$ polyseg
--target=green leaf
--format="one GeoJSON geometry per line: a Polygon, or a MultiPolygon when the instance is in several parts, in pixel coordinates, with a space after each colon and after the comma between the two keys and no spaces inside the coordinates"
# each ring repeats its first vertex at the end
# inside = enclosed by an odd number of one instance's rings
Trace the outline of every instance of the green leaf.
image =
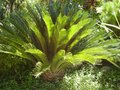
{"type": "Polygon", "coordinates": [[[69,67],[73,65],[73,63],[71,61],[73,60],[72,55],[70,52],[65,54],[65,51],[63,50],[62,50],[58,51],[58,53],[53,57],[53,61],[51,65],[51,70],[54,71],[59,71],[64,70],[69,67]]]}
{"type": "Polygon", "coordinates": [[[60,38],[59,34],[59,30],[58,29],[57,30],[55,26],[53,29],[52,36],[50,37],[49,50],[52,55],[54,55],[57,51],[59,40],[59,36],[60,38]]]}
{"type": "Polygon", "coordinates": [[[57,68],[57,64],[61,59],[62,61],[64,54],[65,56],[65,50],[60,50],[60,52],[59,50],[53,58],[51,65],[51,70],[55,70],[56,66],[57,68]]]}
{"type": "Polygon", "coordinates": [[[53,30],[52,30],[54,26],[51,16],[47,13],[49,12],[44,12],[46,11],[42,12],[43,16],[43,19],[47,27],[49,37],[51,37],[53,30]]]}
{"type": "Polygon", "coordinates": [[[91,48],[85,49],[84,50],[75,55],[75,59],[77,57],[78,58],[79,56],[80,60],[84,60],[89,62],[93,64],[97,63],[96,62],[96,60],[102,59],[106,59],[107,60],[114,65],[118,67],[119,67],[115,62],[114,64],[114,59],[110,56],[112,56],[112,53],[111,52],[107,50],[102,47],[95,47],[91,48]]]}
{"type": "Polygon", "coordinates": [[[31,60],[32,60],[32,58],[26,54],[25,53],[21,53],[20,51],[13,47],[8,45],[2,44],[0,44],[0,52],[3,53],[10,54],[24,58],[31,60]]]}
{"type": "Polygon", "coordinates": [[[71,61],[73,61],[73,58],[72,53],[68,52],[68,54],[67,52],[65,56],[63,56],[63,59],[58,62],[57,65],[56,70],[62,70],[63,69],[64,70],[69,67],[73,66],[75,64],[71,61]]]}
{"type": "Polygon", "coordinates": [[[48,65],[49,63],[47,57],[41,50],[37,49],[27,49],[29,50],[25,50],[25,52],[32,54],[37,60],[42,62],[43,64],[48,65]]]}
{"type": "Polygon", "coordinates": [[[78,23],[74,25],[72,25],[68,31],[68,40],[70,40],[73,36],[74,34],[78,33],[79,29],[80,31],[82,27],[83,29],[83,25],[84,26],[89,23],[91,19],[85,19],[83,20],[82,20],[78,23]]]}
{"type": "Polygon", "coordinates": [[[43,63],[39,62],[37,62],[35,66],[35,67],[32,72],[35,77],[37,78],[43,73],[48,70],[49,70],[49,66],[45,66],[43,63]]]}
{"type": "Polygon", "coordinates": [[[72,16],[71,17],[70,22],[71,20],[70,25],[70,26],[74,24],[77,20],[81,18],[83,13],[82,10],[80,10],[72,16]]]}
{"type": "Polygon", "coordinates": [[[59,40],[59,42],[58,47],[59,47],[66,43],[66,39],[67,33],[66,29],[63,29],[59,31],[59,37],[60,35],[59,40]]]}
{"type": "Polygon", "coordinates": [[[69,23],[68,20],[69,17],[65,15],[62,15],[61,12],[57,18],[57,20],[55,24],[58,30],[60,31],[61,30],[69,23]]]}
{"type": "Polygon", "coordinates": [[[22,38],[24,38],[24,40],[29,42],[29,38],[27,37],[30,35],[28,35],[29,31],[27,26],[25,22],[26,21],[22,21],[25,19],[21,19],[23,18],[19,15],[11,14],[10,22],[14,25],[22,38]],[[28,33],[26,33],[27,31],[28,33]]]}
{"type": "Polygon", "coordinates": [[[31,29],[34,33],[36,37],[39,41],[43,51],[44,51],[45,54],[47,51],[47,46],[45,40],[45,39],[39,30],[37,29],[35,24],[34,23],[31,25],[31,29]]]}

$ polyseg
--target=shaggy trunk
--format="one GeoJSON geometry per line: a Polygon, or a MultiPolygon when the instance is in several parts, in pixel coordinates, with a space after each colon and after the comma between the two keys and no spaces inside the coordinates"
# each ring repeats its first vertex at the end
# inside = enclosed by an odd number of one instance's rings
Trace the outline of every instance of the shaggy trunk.
{"type": "Polygon", "coordinates": [[[53,72],[50,70],[48,70],[41,75],[41,76],[43,80],[50,82],[54,82],[58,80],[61,80],[64,76],[64,71],[57,72],[53,71],[53,72]]]}

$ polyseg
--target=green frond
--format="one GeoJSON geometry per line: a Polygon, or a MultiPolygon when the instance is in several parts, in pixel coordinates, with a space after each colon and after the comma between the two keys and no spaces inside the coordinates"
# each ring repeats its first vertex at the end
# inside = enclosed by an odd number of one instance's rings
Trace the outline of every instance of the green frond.
{"type": "Polygon", "coordinates": [[[52,30],[54,26],[54,24],[50,15],[49,12],[47,12],[43,11],[42,14],[42,16],[47,28],[48,37],[50,38],[52,35],[53,30],[52,30]]]}
{"type": "Polygon", "coordinates": [[[90,23],[90,19],[88,18],[89,19],[79,20],[81,21],[76,24],[71,26],[70,29],[66,30],[68,31],[68,36],[67,34],[68,42],[73,36],[74,35],[80,31],[82,27],[83,28],[86,24],[90,23]]]}
{"type": "Polygon", "coordinates": [[[65,56],[65,51],[63,50],[61,50],[57,52],[55,56],[54,56],[52,61],[53,61],[51,64],[51,69],[54,70],[55,70],[58,63],[60,61],[64,58],[62,57],[65,56]]]}
{"type": "Polygon", "coordinates": [[[48,70],[49,70],[49,66],[45,66],[43,63],[39,62],[37,62],[34,69],[33,68],[32,74],[37,78],[42,74],[48,70]]]}
{"type": "Polygon", "coordinates": [[[37,60],[42,62],[43,64],[47,66],[49,64],[47,56],[40,50],[38,49],[27,49],[29,50],[25,50],[25,52],[32,54],[37,60]]]}
{"type": "Polygon", "coordinates": [[[68,52],[66,54],[65,50],[61,50],[57,52],[57,53],[53,58],[53,60],[51,64],[51,70],[54,71],[60,71],[65,69],[71,66],[73,66],[73,63],[71,61],[73,60],[72,53],[68,52]]]}
{"type": "Polygon", "coordinates": [[[14,55],[24,58],[29,60],[33,60],[31,59],[33,58],[28,55],[22,52],[21,52],[15,48],[11,46],[3,44],[0,44],[0,52],[3,53],[14,55]]]}
{"type": "Polygon", "coordinates": [[[68,16],[64,15],[63,16],[61,12],[57,18],[56,23],[55,22],[56,27],[59,31],[65,27],[69,22],[68,22],[70,18],[68,16]]]}
{"type": "Polygon", "coordinates": [[[80,60],[84,60],[89,62],[93,64],[95,64],[97,60],[104,59],[108,60],[109,62],[118,67],[120,67],[114,62],[114,58],[113,55],[114,55],[118,56],[116,54],[120,53],[120,50],[118,49],[113,48],[113,50],[111,46],[111,50],[108,44],[109,49],[104,47],[104,45],[102,46],[96,46],[91,48],[85,49],[81,51],[76,54],[75,55],[75,59],[77,57],[78,58],[79,56],[80,60]]]}

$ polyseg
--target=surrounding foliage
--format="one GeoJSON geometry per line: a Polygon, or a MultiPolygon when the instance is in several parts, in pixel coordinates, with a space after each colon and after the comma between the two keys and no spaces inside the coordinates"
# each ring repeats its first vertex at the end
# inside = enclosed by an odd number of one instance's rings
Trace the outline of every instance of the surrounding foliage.
{"type": "Polygon", "coordinates": [[[3,19],[8,17],[10,14],[11,13],[20,9],[21,8],[22,10],[24,0],[0,0],[0,20],[4,20],[3,19]]]}
{"type": "Polygon", "coordinates": [[[15,75],[9,76],[7,74],[7,78],[2,79],[0,82],[0,89],[3,90],[22,90],[20,89],[24,90],[28,89],[29,90],[35,89],[34,90],[66,90],[119,90],[120,88],[120,82],[119,84],[120,78],[120,74],[119,70],[114,67],[115,68],[110,68],[105,70],[105,67],[100,69],[99,71],[99,69],[87,64],[82,69],[71,72],[73,71],[71,71],[66,75],[65,76],[60,82],[56,82],[52,83],[50,82],[46,82],[40,79],[36,79],[29,75],[27,74],[30,72],[23,72],[18,75],[13,74],[15,75]],[[107,76],[106,74],[107,72],[107,76]]]}
{"type": "Polygon", "coordinates": [[[120,3],[119,5],[120,1],[118,0],[114,0],[114,2],[111,1],[104,3],[103,4],[99,9],[101,9],[101,12],[100,19],[103,25],[104,27],[104,25],[107,26],[108,30],[114,31],[116,35],[118,35],[119,38],[120,32],[119,34],[120,28],[120,12],[119,7],[120,9],[120,3]]]}

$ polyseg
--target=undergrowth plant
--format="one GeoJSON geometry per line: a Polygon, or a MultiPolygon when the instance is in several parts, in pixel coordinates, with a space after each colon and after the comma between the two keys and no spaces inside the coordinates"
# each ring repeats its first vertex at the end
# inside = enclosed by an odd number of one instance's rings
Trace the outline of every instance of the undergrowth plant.
{"type": "Polygon", "coordinates": [[[23,2],[24,4],[26,0],[0,0],[0,20],[2,20],[8,17],[10,13],[14,12],[15,11],[19,10],[23,8],[23,2]]]}
{"type": "Polygon", "coordinates": [[[98,12],[100,12],[100,19],[102,23],[102,26],[106,26],[106,29],[110,30],[115,32],[116,35],[120,36],[120,32],[119,34],[120,30],[120,3],[119,5],[120,1],[118,0],[112,0],[114,1],[110,1],[106,2],[102,1],[104,3],[100,6],[102,7],[99,7],[98,12]]]}
{"type": "Polygon", "coordinates": [[[96,23],[96,21],[89,17],[89,14],[85,11],[84,10],[80,10],[78,6],[68,1],[64,1],[54,0],[56,1],[49,2],[47,6],[45,7],[39,4],[33,5],[29,5],[28,3],[26,10],[26,14],[23,15],[23,14],[19,12],[15,12],[11,14],[10,18],[6,20],[0,22],[0,52],[15,55],[26,59],[31,61],[35,64],[36,64],[34,69],[33,71],[33,75],[37,77],[42,76],[45,80],[49,81],[53,81],[62,78],[67,68],[72,67],[78,65],[83,61],[87,61],[93,64],[98,60],[102,59],[106,59],[107,60],[116,66],[120,67],[114,63],[114,58],[120,51],[118,46],[120,45],[119,41],[120,41],[119,39],[106,39],[109,38],[109,33],[104,30],[95,27],[96,23]]]}

